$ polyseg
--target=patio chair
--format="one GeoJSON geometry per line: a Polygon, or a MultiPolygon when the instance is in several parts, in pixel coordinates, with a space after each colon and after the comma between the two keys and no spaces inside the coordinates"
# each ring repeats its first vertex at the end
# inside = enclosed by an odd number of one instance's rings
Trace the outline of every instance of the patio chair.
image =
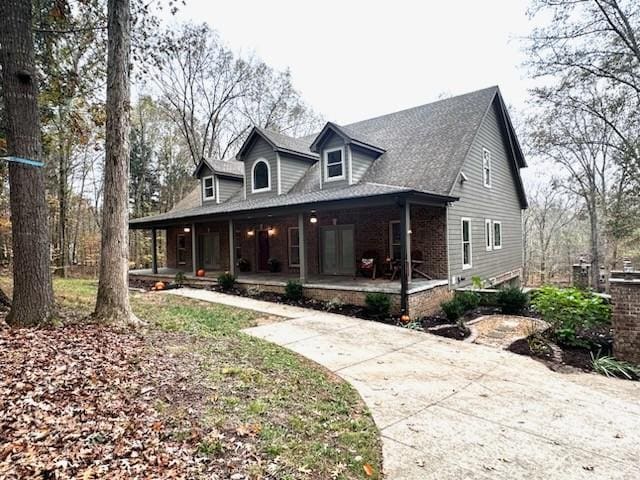
{"type": "Polygon", "coordinates": [[[411,251],[411,270],[412,278],[417,274],[429,280],[432,280],[432,278],[421,270],[420,269],[424,264],[424,259],[422,251],[418,250],[414,250],[416,251],[411,251]]]}
{"type": "Polygon", "coordinates": [[[378,254],[375,250],[371,250],[364,251],[358,264],[358,271],[363,277],[367,277],[371,278],[375,280],[377,272],[378,254]]]}

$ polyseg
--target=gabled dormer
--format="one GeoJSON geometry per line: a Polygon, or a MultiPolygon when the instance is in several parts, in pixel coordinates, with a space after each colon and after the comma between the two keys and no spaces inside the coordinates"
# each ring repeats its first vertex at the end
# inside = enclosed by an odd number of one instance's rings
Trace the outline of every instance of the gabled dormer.
{"type": "Polygon", "coordinates": [[[328,188],[336,186],[346,186],[358,183],[376,158],[384,154],[385,150],[375,145],[372,141],[367,139],[361,134],[357,134],[346,127],[341,127],[329,121],[314,140],[310,147],[311,151],[319,155],[321,164],[319,169],[321,188],[328,188]]]}
{"type": "Polygon", "coordinates": [[[194,174],[200,181],[201,200],[202,204],[215,203],[223,203],[229,199],[243,187],[244,177],[242,164],[234,161],[223,161],[202,159],[196,168],[194,174]]]}
{"type": "Polygon", "coordinates": [[[244,173],[245,179],[244,192],[245,198],[260,197],[270,197],[285,194],[303,177],[313,163],[317,161],[319,156],[309,150],[309,142],[304,140],[286,136],[280,133],[254,127],[251,131],[235,158],[244,163],[244,173]]]}

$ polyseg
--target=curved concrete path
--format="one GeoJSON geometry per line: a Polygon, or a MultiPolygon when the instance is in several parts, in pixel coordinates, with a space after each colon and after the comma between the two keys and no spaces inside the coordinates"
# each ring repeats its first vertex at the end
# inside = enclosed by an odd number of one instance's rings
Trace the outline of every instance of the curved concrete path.
{"type": "Polygon", "coordinates": [[[640,476],[640,383],[606,379],[594,374],[556,374],[536,361],[494,348],[450,340],[423,333],[337,315],[283,306],[211,292],[183,290],[170,291],[189,297],[255,310],[292,319],[247,329],[246,333],[274,342],[316,361],[352,384],[367,403],[382,436],[385,477],[392,480],[461,479],[547,480],[554,479],[614,479],[637,480],[640,476]]]}

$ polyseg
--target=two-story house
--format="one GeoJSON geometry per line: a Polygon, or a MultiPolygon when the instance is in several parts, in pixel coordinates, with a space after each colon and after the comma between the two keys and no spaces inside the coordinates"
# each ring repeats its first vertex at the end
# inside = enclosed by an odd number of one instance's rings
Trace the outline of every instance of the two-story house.
{"type": "Polygon", "coordinates": [[[157,230],[166,230],[166,266],[159,271],[155,254],[152,271],[131,274],[168,276],[179,270],[192,273],[201,268],[207,271],[206,279],[213,281],[219,271],[232,271],[240,284],[280,290],[291,277],[302,282],[307,296],[324,300],[337,299],[351,303],[362,303],[367,292],[378,291],[391,294],[395,311],[406,311],[413,317],[433,312],[454,287],[470,285],[473,276],[495,285],[520,278],[523,261],[522,211],[528,206],[519,170],[527,165],[498,87],[492,87],[348,125],[326,124],[320,132],[300,139],[255,127],[250,133],[233,161],[202,161],[195,172],[201,185],[168,213],[131,220],[130,228],[151,230],[154,243],[157,230]],[[361,261],[373,257],[376,268],[376,280],[361,277],[361,261]]]}

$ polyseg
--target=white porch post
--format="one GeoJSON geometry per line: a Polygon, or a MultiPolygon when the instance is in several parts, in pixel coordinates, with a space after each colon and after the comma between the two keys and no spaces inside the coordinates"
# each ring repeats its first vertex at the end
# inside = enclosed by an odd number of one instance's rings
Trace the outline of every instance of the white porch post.
{"type": "Polygon", "coordinates": [[[152,228],[151,233],[152,260],[152,271],[153,275],[158,273],[157,252],[157,233],[156,228],[152,228]]]}
{"type": "Polygon", "coordinates": [[[232,219],[229,219],[228,224],[229,246],[229,271],[235,278],[236,274],[236,270],[235,247],[235,235],[233,221],[232,219]]]}
{"type": "Polygon", "coordinates": [[[306,284],[307,276],[306,251],[304,227],[304,217],[303,213],[299,213],[298,216],[299,254],[299,261],[300,265],[299,269],[300,273],[300,282],[304,284],[305,282],[306,284]]]}
{"type": "Polygon", "coordinates": [[[192,244],[192,266],[193,274],[195,277],[197,270],[197,252],[196,247],[197,249],[196,232],[196,227],[195,223],[193,223],[191,228],[192,244]]]}

